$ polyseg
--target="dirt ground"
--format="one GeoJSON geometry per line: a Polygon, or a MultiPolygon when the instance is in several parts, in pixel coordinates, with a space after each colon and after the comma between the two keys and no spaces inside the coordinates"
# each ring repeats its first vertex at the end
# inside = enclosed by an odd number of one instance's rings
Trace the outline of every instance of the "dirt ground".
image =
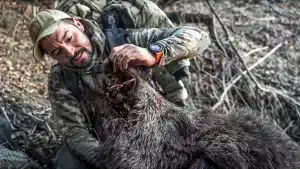
{"type": "MultiPolygon", "coordinates": [[[[300,2],[294,1],[249,0],[229,1],[210,0],[211,9],[207,1],[181,0],[165,6],[163,9],[175,24],[196,26],[210,33],[212,44],[202,55],[192,60],[191,70],[191,78],[187,80],[192,100],[196,107],[211,107],[222,108],[229,112],[238,107],[248,107],[258,111],[260,115],[270,117],[296,141],[300,144],[300,78],[299,74],[300,54],[300,28],[299,24],[300,12],[300,2]],[[281,46],[263,61],[251,70],[251,76],[246,75],[237,81],[238,77],[245,69],[242,62],[249,68],[254,64],[258,63],[275,47],[280,44],[281,46]],[[223,98],[220,96],[227,91],[223,98]],[[219,107],[215,105],[221,103],[219,107]],[[218,21],[219,17],[222,24],[218,21]],[[225,32],[222,25],[226,28],[225,32]]],[[[26,26],[32,16],[33,12],[45,8],[45,5],[33,6],[33,1],[17,0],[19,1],[0,0],[0,105],[2,115],[7,114],[10,121],[15,128],[13,142],[14,148],[24,151],[32,158],[38,161],[43,165],[49,163],[61,141],[55,125],[51,118],[51,108],[47,99],[47,75],[51,66],[55,62],[48,60],[43,63],[36,62],[32,56],[32,44],[26,26]]]]}

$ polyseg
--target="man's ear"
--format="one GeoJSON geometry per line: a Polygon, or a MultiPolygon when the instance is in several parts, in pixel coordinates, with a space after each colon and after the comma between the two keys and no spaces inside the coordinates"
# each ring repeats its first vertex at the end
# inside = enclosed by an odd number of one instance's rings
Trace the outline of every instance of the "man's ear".
{"type": "Polygon", "coordinates": [[[81,23],[79,19],[75,18],[72,18],[73,21],[76,26],[82,31],[84,31],[84,27],[82,23],[81,23]]]}

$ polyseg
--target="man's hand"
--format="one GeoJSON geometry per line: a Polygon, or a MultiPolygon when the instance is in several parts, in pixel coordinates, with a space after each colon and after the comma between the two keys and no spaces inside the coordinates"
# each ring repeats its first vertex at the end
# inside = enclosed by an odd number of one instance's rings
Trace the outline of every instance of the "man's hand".
{"type": "Polygon", "coordinates": [[[141,65],[148,66],[153,66],[156,62],[156,60],[154,56],[145,48],[140,47],[130,44],[126,44],[113,48],[109,57],[109,58],[113,63],[113,71],[117,73],[118,70],[123,71],[127,70],[128,67],[133,67],[141,65]]]}

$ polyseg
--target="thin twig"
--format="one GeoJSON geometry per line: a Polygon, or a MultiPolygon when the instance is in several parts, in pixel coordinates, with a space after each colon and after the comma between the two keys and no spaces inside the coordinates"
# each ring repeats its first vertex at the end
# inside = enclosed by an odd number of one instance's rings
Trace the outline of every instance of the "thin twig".
{"type": "Polygon", "coordinates": [[[211,10],[216,17],[225,33],[227,39],[228,39],[231,46],[233,50],[236,54],[238,57],[238,58],[242,64],[243,68],[244,67],[252,81],[256,84],[257,87],[260,86],[260,85],[252,74],[248,69],[244,61],[238,51],[234,44],[232,43],[234,40],[234,38],[230,35],[228,30],[224,24],[222,22],[220,18],[210,3],[210,1],[208,0],[206,0],[211,10]]]}
{"type": "Polygon", "coordinates": [[[295,106],[296,114],[297,112],[298,117],[300,117],[300,113],[298,108],[299,107],[295,106]]]}
{"type": "Polygon", "coordinates": [[[23,111],[21,111],[22,113],[29,116],[35,120],[42,123],[45,123],[46,126],[48,131],[53,137],[55,140],[56,138],[56,137],[53,131],[49,125],[48,124],[46,120],[43,120],[35,116],[28,113],[26,113],[26,112],[23,108],[23,111]]]}
{"type": "Polygon", "coordinates": [[[47,122],[45,123],[48,130],[48,133],[49,131],[55,141],[57,139],[53,131],[50,126],[49,126],[47,122]]]}
{"type": "Polygon", "coordinates": [[[26,112],[23,108],[23,111],[21,111],[22,113],[30,117],[39,122],[45,123],[44,122],[46,121],[44,120],[43,120],[31,114],[27,113],[26,112]]]}
{"type": "Polygon", "coordinates": [[[33,135],[33,134],[35,131],[37,127],[37,126],[36,124],[32,130],[31,130],[29,134],[30,136],[33,135]]]}
{"type": "MultiPolygon", "coordinates": [[[[259,89],[263,91],[277,94],[289,100],[290,101],[292,101],[295,105],[300,106],[300,103],[296,100],[293,98],[292,98],[286,94],[281,91],[278,90],[272,87],[267,87],[259,86],[259,89]]],[[[299,113],[298,116],[300,117],[299,113]]]]}
{"type": "Polygon", "coordinates": [[[292,127],[293,127],[295,121],[294,120],[290,122],[288,126],[284,129],[284,133],[285,133],[292,127]]]}
{"type": "Polygon", "coordinates": [[[270,47],[267,46],[265,47],[257,48],[250,51],[244,55],[244,57],[249,56],[254,53],[259,52],[265,50],[266,50],[270,47]]]}
{"type": "Polygon", "coordinates": [[[15,126],[16,122],[16,113],[14,113],[13,119],[13,123],[15,126]]]}
{"type": "Polygon", "coordinates": [[[217,46],[222,50],[226,58],[229,59],[229,56],[227,52],[222,43],[218,37],[218,36],[215,26],[215,15],[213,15],[212,19],[211,23],[212,21],[212,27],[211,25],[212,29],[211,27],[212,31],[212,35],[211,35],[216,41],[217,46]]]}
{"type": "MultiPolygon", "coordinates": [[[[214,110],[220,106],[223,102],[227,93],[235,84],[236,83],[240,80],[242,76],[248,73],[248,72],[249,71],[253,69],[257,66],[262,63],[269,57],[277,50],[283,45],[281,43],[279,44],[275,47],[268,53],[262,58],[255,63],[251,66],[249,68],[248,71],[242,71],[241,75],[240,75],[230,82],[224,90],[219,100],[212,108],[212,110],[214,110]]],[[[259,87],[261,87],[260,85],[259,87]]]]}
{"type": "Polygon", "coordinates": [[[234,87],[235,91],[238,95],[246,107],[250,108],[249,102],[248,104],[247,102],[240,92],[236,87],[234,87]]]}
{"type": "Polygon", "coordinates": [[[15,128],[10,121],[10,119],[9,119],[7,114],[4,108],[5,107],[1,107],[1,110],[9,124],[14,131],[15,128]]]}
{"type": "Polygon", "coordinates": [[[229,35],[229,33],[227,29],[223,23],[222,22],[220,18],[210,3],[210,1],[208,0],[206,0],[207,3],[212,12],[216,17],[220,24],[222,28],[225,32],[227,38],[231,37],[231,35],[229,35]]]}

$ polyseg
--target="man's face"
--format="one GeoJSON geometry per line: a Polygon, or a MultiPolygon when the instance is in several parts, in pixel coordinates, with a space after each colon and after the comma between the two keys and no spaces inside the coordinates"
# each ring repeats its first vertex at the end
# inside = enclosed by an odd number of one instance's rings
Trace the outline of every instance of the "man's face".
{"type": "Polygon", "coordinates": [[[84,32],[74,25],[62,22],[61,22],[58,27],[54,33],[47,37],[42,39],[39,44],[46,54],[50,55],[54,59],[58,61],[58,63],[63,64],[70,67],[77,68],[81,68],[85,67],[91,63],[92,57],[92,46],[88,37],[84,33],[84,32]]]}

